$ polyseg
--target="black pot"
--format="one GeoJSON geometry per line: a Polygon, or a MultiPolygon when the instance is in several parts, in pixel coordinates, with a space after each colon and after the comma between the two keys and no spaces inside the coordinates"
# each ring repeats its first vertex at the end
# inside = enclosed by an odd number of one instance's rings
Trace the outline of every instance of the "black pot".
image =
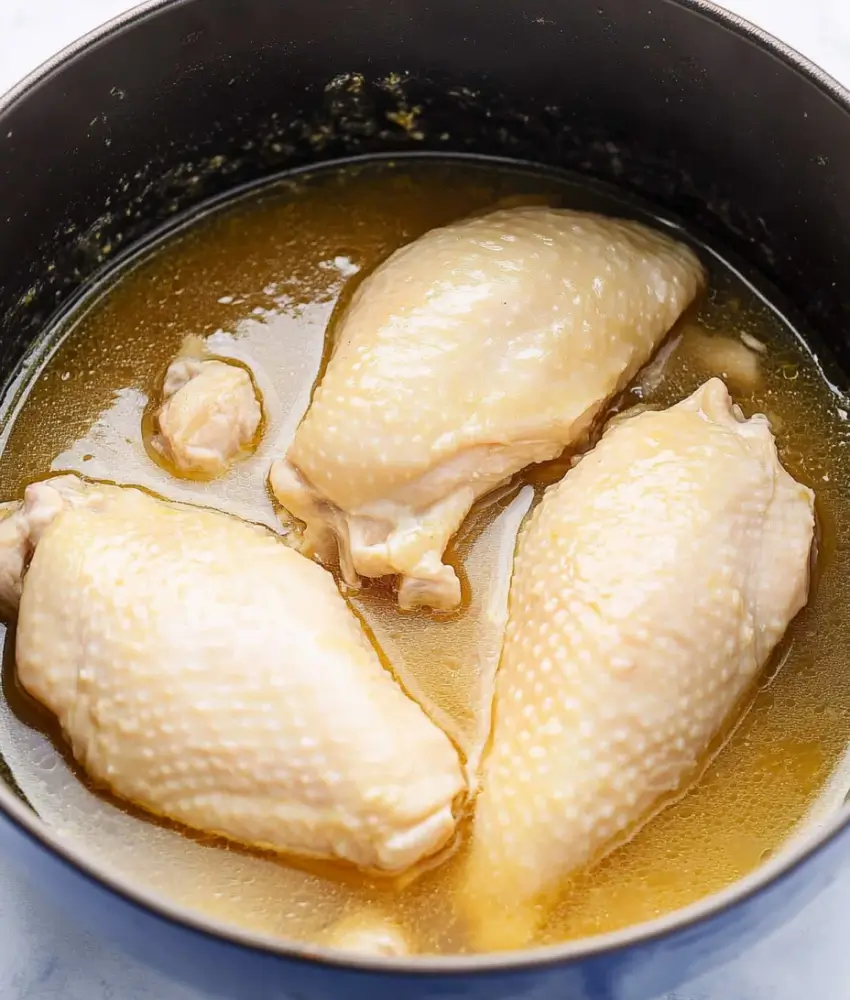
{"type": "MultiPolygon", "coordinates": [[[[542,0],[530,6],[517,0],[486,4],[468,0],[314,0],[167,0],[147,5],[76,45],[22,84],[0,107],[0,371],[11,381],[26,349],[58,308],[120,252],[184,209],[242,183],[303,163],[387,150],[433,150],[484,153],[564,166],[612,180],[691,221],[745,258],[778,286],[846,371],[850,371],[850,302],[843,290],[850,267],[850,95],[795,54],[729,15],[700,0],[542,0]],[[416,128],[405,130],[386,116],[400,107],[418,107],[416,128]]],[[[406,1000],[444,997],[597,1000],[648,1000],[741,951],[789,918],[829,882],[850,845],[847,813],[729,890],[663,920],[602,938],[505,957],[344,961],[320,950],[236,931],[117,879],[42,823],[9,783],[0,783],[0,840],[47,890],[76,916],[152,963],[219,996],[297,1000],[366,1000],[380,994],[406,1000]]]]}

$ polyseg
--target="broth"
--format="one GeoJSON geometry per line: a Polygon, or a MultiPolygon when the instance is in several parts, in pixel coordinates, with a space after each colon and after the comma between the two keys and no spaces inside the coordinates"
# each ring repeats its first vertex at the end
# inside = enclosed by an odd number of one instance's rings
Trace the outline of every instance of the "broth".
{"type": "MultiPolygon", "coordinates": [[[[193,218],[130,260],[50,331],[34,350],[5,406],[0,455],[0,497],[19,497],[25,485],[54,471],[76,471],[93,478],[146,487],[166,497],[220,508],[286,533],[291,528],[269,495],[265,479],[272,459],[282,454],[305,408],[325,354],[325,331],[360,279],[396,248],[435,226],[509,198],[641,217],[646,211],[608,191],[555,174],[482,161],[414,158],[366,161],[289,176],[193,218]],[[142,437],[142,415],[170,360],[188,333],[206,337],[213,352],[250,365],[264,398],[265,436],[256,453],[214,483],[177,481],[149,458],[142,437]]],[[[850,440],[845,405],[789,323],[731,265],[704,247],[701,254],[710,270],[710,291],[679,325],[663,354],[616,405],[670,404],[714,374],[723,374],[744,412],[766,411],[772,419],[782,460],[794,476],[816,489],[820,536],[817,572],[810,599],[763,678],[750,709],[694,787],[593,869],[572,878],[539,941],[549,943],[617,929],[679,908],[749,872],[793,834],[803,820],[840,807],[844,754],[850,735],[850,678],[843,596],[850,588],[850,440]]],[[[455,903],[465,848],[413,880],[377,880],[328,865],[306,864],[252,851],[158,821],[92,788],[71,760],[53,720],[16,686],[8,642],[0,716],[0,752],[22,792],[44,820],[108,865],[177,901],[245,928],[297,939],[322,940],[337,920],[368,912],[393,921],[421,953],[457,953],[472,947],[455,903]]],[[[389,587],[371,583],[351,599],[404,683],[475,764],[486,741],[516,531],[543,489],[568,469],[568,457],[522,473],[512,484],[476,506],[450,551],[464,569],[466,601],[457,614],[395,613],[389,587]]]]}

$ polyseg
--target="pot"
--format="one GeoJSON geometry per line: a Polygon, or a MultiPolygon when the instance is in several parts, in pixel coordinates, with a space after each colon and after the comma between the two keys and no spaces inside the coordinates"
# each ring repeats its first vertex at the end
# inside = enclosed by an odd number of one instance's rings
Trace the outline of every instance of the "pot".
{"type": "MultiPolygon", "coordinates": [[[[41,68],[0,103],[0,372],[11,387],[26,351],[54,314],[120,255],[177,215],[248,182],[306,163],[387,151],[429,151],[485,154],[573,169],[617,184],[693,223],[742,257],[782,290],[807,329],[827,344],[840,369],[850,373],[850,300],[842,294],[850,263],[850,96],[810,63],[738,19],[700,0],[581,0],[481,5],[473,0],[276,2],[262,0],[156,0],[106,26],[41,68]]],[[[430,959],[347,959],[322,949],[244,932],[176,905],[126,880],[38,819],[0,761],[0,842],[43,889],[87,924],[166,972],[220,997],[265,1000],[364,1000],[380,994],[410,1000],[450,997],[493,1000],[650,1000],[746,948],[792,917],[829,883],[850,848],[850,812],[838,814],[731,888],[663,919],[611,935],[517,954],[430,959]]]]}

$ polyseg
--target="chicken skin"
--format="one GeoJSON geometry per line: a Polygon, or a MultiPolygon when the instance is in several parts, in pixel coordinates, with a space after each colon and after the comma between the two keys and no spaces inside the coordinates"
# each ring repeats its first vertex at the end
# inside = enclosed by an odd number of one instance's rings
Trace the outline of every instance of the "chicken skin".
{"type": "Polygon", "coordinates": [[[240,365],[207,357],[195,344],[196,338],[186,338],[191,343],[169,366],[163,382],[163,401],[155,417],[156,431],[150,442],[152,447],[168,464],[174,473],[182,477],[210,479],[223,475],[237,459],[248,454],[256,443],[262,419],[262,409],[250,373],[240,365]]]}
{"type": "Polygon", "coordinates": [[[571,872],[594,861],[626,837],[697,775],[710,744],[738,708],[790,622],[807,600],[814,523],[813,494],[782,468],[766,417],[743,418],[720,379],[711,379],[688,398],[664,412],[647,412],[615,421],[595,448],[546,494],[521,535],[511,588],[509,617],[498,678],[493,738],[483,771],[472,837],[465,895],[483,947],[513,947],[528,943],[547,900],[571,872]]]}
{"type": "Polygon", "coordinates": [[[19,603],[16,651],[18,677],[24,688],[57,716],[76,758],[95,781],[154,813],[242,843],[300,855],[347,861],[370,871],[401,872],[442,848],[452,837],[466,790],[458,755],[446,736],[398,686],[340,595],[329,573],[266,531],[224,514],[164,502],[136,489],[102,485],[64,476],[28,486],[23,503],[7,509],[0,525],[0,583],[7,608],[19,603]]]}
{"type": "Polygon", "coordinates": [[[551,459],[584,437],[607,400],[619,392],[649,358],[703,284],[703,269],[690,248],[639,223],[538,206],[500,210],[432,231],[395,253],[360,285],[342,319],[333,354],[285,459],[273,465],[269,482],[282,505],[306,524],[302,551],[323,561],[338,557],[347,583],[356,587],[360,577],[400,576],[399,605],[452,609],[461,600],[457,572],[442,561],[445,548],[475,501],[529,464],[551,459]]]}

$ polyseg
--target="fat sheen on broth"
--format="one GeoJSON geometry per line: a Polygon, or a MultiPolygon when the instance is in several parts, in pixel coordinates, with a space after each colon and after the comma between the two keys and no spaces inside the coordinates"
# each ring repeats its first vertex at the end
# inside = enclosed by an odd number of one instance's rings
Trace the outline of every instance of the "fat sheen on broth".
{"type": "MultiPolygon", "coordinates": [[[[266,481],[269,463],[283,453],[310,399],[340,312],[360,279],[395,249],[431,228],[498,204],[542,203],[633,216],[643,210],[609,192],[560,175],[472,160],[408,159],[367,161],[288,176],[192,219],[130,260],[49,331],[20,394],[6,403],[0,459],[0,495],[17,498],[26,484],[58,470],[143,487],[167,498],[219,508],[287,534],[295,528],[271,498],[266,481]],[[151,458],[143,436],[164,370],[189,334],[205,338],[212,352],[250,366],[263,399],[266,433],[256,453],[210,483],[177,480],[151,458]]],[[[717,748],[698,782],[601,863],[566,883],[539,943],[552,943],[616,929],[670,912],[734,882],[776,851],[816,808],[837,808],[841,795],[837,775],[850,737],[850,676],[841,652],[846,631],[841,597],[850,585],[850,478],[847,411],[808,350],[783,316],[721,256],[703,249],[710,288],[615,407],[665,406],[684,397],[711,375],[722,375],[743,412],[769,415],[785,468],[816,491],[819,527],[817,572],[808,606],[794,622],[740,722],[717,748]]],[[[0,719],[0,752],[22,791],[43,819],[113,868],[188,906],[242,927],[285,937],[333,943],[340,921],[388,921],[416,953],[462,953],[472,948],[457,899],[462,877],[466,829],[448,853],[414,876],[393,881],[251,851],[156,820],[92,788],[70,757],[52,719],[19,689],[8,641],[0,719]]],[[[391,585],[375,581],[349,597],[398,677],[460,748],[473,771],[485,747],[516,533],[544,489],[564,476],[573,455],[530,469],[474,508],[448,554],[463,571],[465,601],[457,613],[395,612],[391,585]]]]}

